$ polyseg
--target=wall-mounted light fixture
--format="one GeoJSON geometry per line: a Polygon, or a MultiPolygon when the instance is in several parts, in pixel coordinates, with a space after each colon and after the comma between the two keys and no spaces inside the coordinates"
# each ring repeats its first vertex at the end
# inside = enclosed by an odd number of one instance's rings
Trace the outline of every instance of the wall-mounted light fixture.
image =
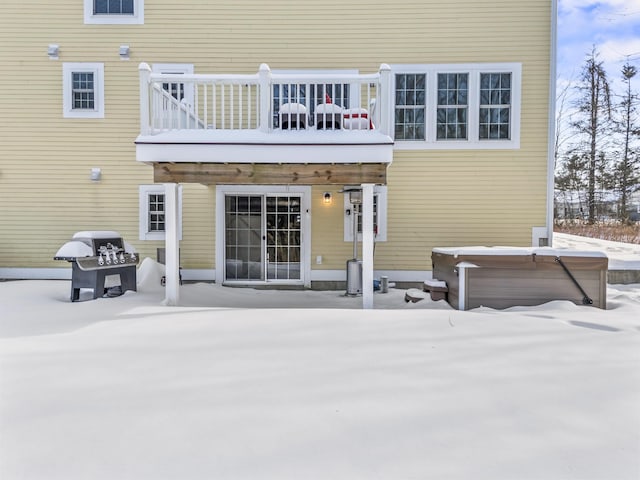
{"type": "Polygon", "coordinates": [[[323,203],[326,205],[330,205],[332,202],[332,194],[329,192],[324,192],[323,197],[323,203]]]}
{"type": "Polygon", "coordinates": [[[91,181],[96,182],[100,181],[101,179],[101,169],[99,168],[92,168],[91,171],[90,177],[91,181]]]}
{"type": "Polygon", "coordinates": [[[122,61],[123,60],[129,60],[130,58],[130,49],[129,45],[120,45],[119,50],[119,55],[122,61]]]}
{"type": "Polygon", "coordinates": [[[55,44],[49,44],[48,47],[47,51],[48,57],[52,60],[58,60],[59,58],[59,45],[55,44]]]}

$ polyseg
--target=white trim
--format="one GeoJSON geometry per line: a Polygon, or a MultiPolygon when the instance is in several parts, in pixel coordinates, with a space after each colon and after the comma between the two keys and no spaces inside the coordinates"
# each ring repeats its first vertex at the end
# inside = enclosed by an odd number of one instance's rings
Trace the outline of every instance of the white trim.
{"type": "Polygon", "coordinates": [[[130,15],[115,14],[111,15],[107,14],[93,14],[93,0],[84,0],[84,24],[144,24],[144,0],[133,0],[134,14],[130,15]]]}
{"type": "Polygon", "coordinates": [[[216,185],[216,251],[215,255],[216,261],[216,275],[219,282],[224,284],[226,262],[225,257],[225,194],[232,194],[244,195],[251,194],[259,194],[263,195],[292,193],[301,195],[301,231],[302,241],[300,246],[301,250],[301,279],[288,281],[238,282],[245,284],[300,284],[310,288],[311,266],[311,187],[307,186],[260,185],[216,185]]]}
{"type": "MultiPolygon", "coordinates": [[[[387,197],[388,189],[386,185],[376,185],[374,188],[374,194],[377,198],[377,221],[378,231],[375,237],[375,242],[387,242],[387,197]]],[[[353,207],[349,200],[349,193],[343,193],[343,238],[345,242],[353,242],[353,224],[352,213],[353,207]],[[348,210],[350,213],[346,214],[348,210]]],[[[358,240],[362,241],[361,231],[358,235],[358,240]]]]}
{"type": "Polygon", "coordinates": [[[104,118],[105,114],[104,101],[104,63],[77,63],[65,62],[63,65],[63,118],[104,118]],[[94,109],[74,109],[73,106],[72,77],[74,73],[93,73],[94,77],[94,109]]]}
{"type": "MultiPolygon", "coordinates": [[[[521,104],[522,84],[522,63],[473,63],[471,64],[405,64],[391,65],[391,91],[395,92],[395,82],[396,74],[425,74],[426,78],[425,131],[426,140],[395,140],[394,149],[399,150],[434,150],[503,149],[520,149],[521,104]],[[468,134],[468,140],[436,140],[437,91],[437,77],[439,73],[469,73],[468,134]],[[480,79],[480,73],[511,73],[511,121],[510,130],[511,138],[507,140],[482,140],[478,138],[480,79]]],[[[390,112],[391,134],[395,139],[395,99],[390,112]]]]}
{"type": "Polygon", "coordinates": [[[549,246],[553,245],[554,200],[555,174],[555,132],[556,92],[557,58],[557,0],[552,0],[550,41],[551,45],[550,60],[549,99],[548,115],[549,119],[548,134],[547,194],[547,216],[546,221],[549,246]]]}
{"type": "MultiPolygon", "coordinates": [[[[154,184],[150,185],[139,185],[139,240],[165,240],[166,237],[165,232],[150,232],[148,229],[148,217],[149,213],[148,206],[148,196],[151,194],[165,194],[165,188],[163,184],[154,184]]],[[[178,234],[179,240],[182,240],[182,205],[183,189],[181,184],[178,188],[179,195],[178,202],[178,234]]],[[[165,216],[166,214],[166,197],[165,199],[165,216]]]]}

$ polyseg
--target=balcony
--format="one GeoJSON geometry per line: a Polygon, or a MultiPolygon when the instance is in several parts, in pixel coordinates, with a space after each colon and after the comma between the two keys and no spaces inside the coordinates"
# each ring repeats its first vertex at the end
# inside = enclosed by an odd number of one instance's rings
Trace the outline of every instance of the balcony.
{"type": "Polygon", "coordinates": [[[390,69],[384,65],[374,74],[314,74],[273,72],[264,63],[256,74],[241,75],[225,74],[154,74],[146,63],[140,66],[140,134],[136,140],[136,160],[154,165],[154,178],[158,182],[239,183],[292,183],[307,184],[386,183],[386,168],[392,161],[390,69]]]}

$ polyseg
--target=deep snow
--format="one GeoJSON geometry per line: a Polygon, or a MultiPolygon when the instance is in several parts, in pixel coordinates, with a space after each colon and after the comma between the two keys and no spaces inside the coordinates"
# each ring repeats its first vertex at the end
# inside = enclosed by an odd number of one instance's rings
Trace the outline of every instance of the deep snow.
{"type": "MultiPolygon", "coordinates": [[[[0,283],[0,477],[4,480],[190,479],[640,479],[640,285],[609,285],[607,311],[563,302],[498,311],[482,308],[467,312],[452,310],[444,301],[404,303],[402,289],[374,295],[375,310],[361,310],[361,299],[345,297],[342,292],[263,291],[198,284],[182,286],[181,298],[186,307],[162,307],[161,266],[147,258],[140,267],[139,290],[114,298],[69,303],[69,281],[17,281],[0,283]]],[[[618,245],[620,255],[637,247],[618,245]]]]}

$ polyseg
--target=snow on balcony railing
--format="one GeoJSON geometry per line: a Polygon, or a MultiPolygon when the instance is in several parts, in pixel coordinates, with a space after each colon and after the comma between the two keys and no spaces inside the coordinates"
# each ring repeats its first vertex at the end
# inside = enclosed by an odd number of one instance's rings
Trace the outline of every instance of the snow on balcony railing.
{"type": "Polygon", "coordinates": [[[268,66],[263,64],[257,74],[243,75],[217,74],[154,74],[146,63],[141,63],[140,68],[140,102],[141,134],[152,135],[172,130],[256,130],[264,132],[287,130],[377,130],[388,134],[388,124],[390,99],[388,66],[383,65],[378,73],[370,74],[329,74],[279,73],[271,72],[268,66]]]}

